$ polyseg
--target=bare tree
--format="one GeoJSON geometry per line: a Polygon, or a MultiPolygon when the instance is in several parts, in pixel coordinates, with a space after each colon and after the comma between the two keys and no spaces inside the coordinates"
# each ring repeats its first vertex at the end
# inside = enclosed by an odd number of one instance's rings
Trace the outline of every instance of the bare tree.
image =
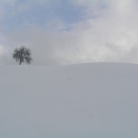
{"type": "Polygon", "coordinates": [[[15,49],[13,53],[13,57],[18,63],[19,61],[19,65],[20,65],[24,62],[28,63],[29,64],[30,64],[32,60],[31,56],[31,52],[30,49],[27,48],[23,46],[22,45],[19,49],[15,49]]]}

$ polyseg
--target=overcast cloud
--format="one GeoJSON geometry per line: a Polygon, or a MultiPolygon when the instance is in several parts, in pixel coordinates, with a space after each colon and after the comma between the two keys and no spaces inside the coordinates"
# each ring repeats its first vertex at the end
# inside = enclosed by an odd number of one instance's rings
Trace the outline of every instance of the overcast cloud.
{"type": "Polygon", "coordinates": [[[55,2],[54,0],[30,0],[26,1],[18,0],[0,0],[0,19],[1,23],[0,32],[0,64],[16,64],[14,60],[11,58],[12,52],[15,48],[24,45],[30,48],[32,52],[33,59],[34,59],[32,64],[39,65],[46,65],[67,64],[87,62],[123,62],[138,63],[138,20],[137,16],[138,8],[138,2],[135,0],[91,0],[59,0],[55,2]]]}

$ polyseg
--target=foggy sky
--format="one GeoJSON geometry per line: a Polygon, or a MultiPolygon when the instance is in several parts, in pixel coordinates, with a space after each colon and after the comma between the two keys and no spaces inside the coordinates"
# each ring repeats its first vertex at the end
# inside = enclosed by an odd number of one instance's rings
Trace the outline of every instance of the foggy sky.
{"type": "Polygon", "coordinates": [[[1,23],[0,32],[0,64],[16,64],[16,62],[11,58],[13,49],[22,45],[31,48],[33,60],[32,64],[39,65],[48,65],[65,64],[93,62],[121,62],[138,63],[138,20],[137,16],[138,8],[138,2],[135,0],[109,0],[62,0],[58,1],[50,0],[41,0],[37,1],[30,0],[26,1],[20,0],[0,0],[0,19],[1,23]]]}

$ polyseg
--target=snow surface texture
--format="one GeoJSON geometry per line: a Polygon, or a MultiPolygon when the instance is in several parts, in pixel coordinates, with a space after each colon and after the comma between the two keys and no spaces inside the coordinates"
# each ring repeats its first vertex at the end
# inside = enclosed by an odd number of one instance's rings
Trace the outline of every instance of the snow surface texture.
{"type": "Polygon", "coordinates": [[[0,138],[138,138],[138,69],[138,65],[130,64],[104,63],[96,63],[92,64],[85,64],[57,67],[14,66],[10,66],[0,67],[0,138]]]}

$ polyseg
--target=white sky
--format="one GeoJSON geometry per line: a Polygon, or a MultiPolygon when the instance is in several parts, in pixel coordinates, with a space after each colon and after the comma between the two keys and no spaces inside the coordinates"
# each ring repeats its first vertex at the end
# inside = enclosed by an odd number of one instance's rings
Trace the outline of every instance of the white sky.
{"type": "Polygon", "coordinates": [[[0,44],[3,50],[9,51],[9,53],[2,54],[1,58],[0,63],[11,64],[15,64],[15,63],[11,56],[13,49],[22,45],[26,45],[28,47],[32,50],[32,56],[34,60],[32,64],[39,65],[71,64],[73,63],[90,62],[125,62],[138,63],[138,20],[137,16],[138,10],[138,2],[135,0],[91,0],[64,0],[56,1],[50,0],[34,1],[30,0],[26,1],[20,0],[8,1],[1,0],[0,12],[1,28],[0,26],[1,35],[0,44]]]}

